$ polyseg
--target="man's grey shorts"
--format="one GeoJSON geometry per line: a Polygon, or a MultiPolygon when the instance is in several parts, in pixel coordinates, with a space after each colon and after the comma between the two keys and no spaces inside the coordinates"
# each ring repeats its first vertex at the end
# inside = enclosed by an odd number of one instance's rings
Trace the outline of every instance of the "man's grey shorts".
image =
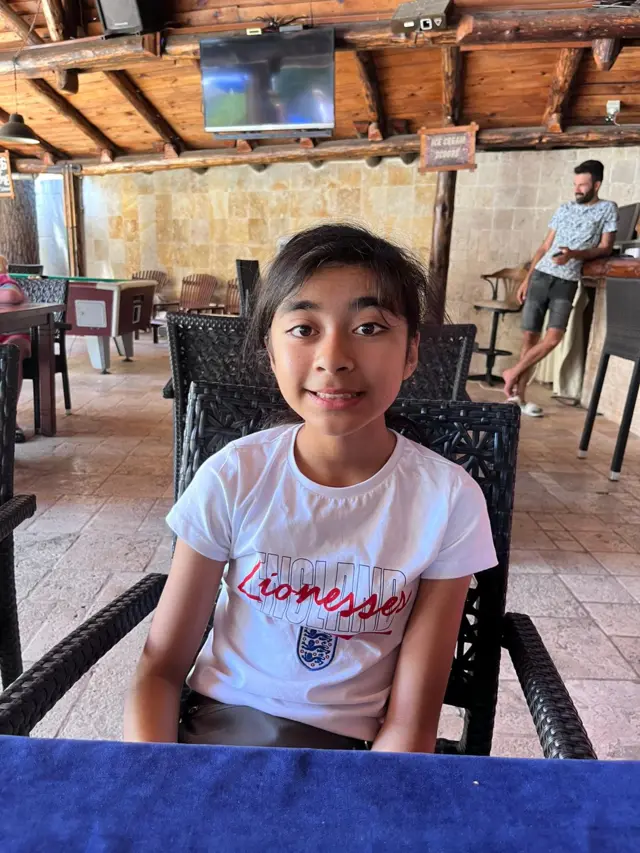
{"type": "Polygon", "coordinates": [[[541,334],[546,313],[549,310],[549,317],[548,328],[566,330],[574,299],[578,286],[578,282],[557,277],[535,269],[530,280],[522,315],[522,330],[541,334]]]}

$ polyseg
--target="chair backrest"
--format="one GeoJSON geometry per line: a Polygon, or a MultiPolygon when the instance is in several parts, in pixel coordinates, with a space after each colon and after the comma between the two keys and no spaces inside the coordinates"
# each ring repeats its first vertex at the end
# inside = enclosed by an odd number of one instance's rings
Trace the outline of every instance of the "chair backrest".
{"type": "Polygon", "coordinates": [[[619,208],[619,220],[618,229],[616,235],[616,242],[625,242],[634,241],[636,229],[640,216],[640,203],[633,203],[619,208]]]}
{"type": "MultiPolygon", "coordinates": [[[[206,316],[175,313],[168,316],[167,321],[175,404],[174,416],[175,428],[174,445],[175,483],[177,488],[177,475],[182,444],[189,389],[192,382],[209,383],[230,383],[276,389],[276,383],[267,361],[256,363],[246,358],[243,349],[247,326],[246,318],[206,316]]],[[[417,397],[422,399],[461,400],[468,399],[465,390],[476,331],[476,327],[470,324],[440,326],[428,325],[422,326],[418,366],[414,374],[401,388],[400,397],[417,397]]]]}
{"type": "Polygon", "coordinates": [[[634,361],[640,357],[640,279],[618,278],[606,278],[606,333],[603,352],[634,361]]]}
{"type": "Polygon", "coordinates": [[[240,315],[240,293],[238,283],[236,280],[230,280],[227,284],[227,288],[225,304],[225,314],[230,315],[240,315]]]}
{"type": "Polygon", "coordinates": [[[494,272],[480,276],[491,285],[492,291],[492,299],[502,299],[502,300],[509,303],[516,303],[516,293],[519,286],[526,276],[527,270],[525,264],[518,267],[503,268],[494,272]],[[499,293],[502,289],[502,295],[499,293]]]}
{"type": "Polygon", "coordinates": [[[19,351],[15,346],[0,345],[0,506],[13,497],[16,415],[18,396],[18,379],[19,351]]]}
{"type": "MultiPolygon", "coordinates": [[[[28,301],[32,303],[48,303],[67,304],[68,297],[69,283],[67,279],[56,279],[31,277],[29,278],[20,280],[20,285],[28,301]]],[[[64,322],[64,316],[66,312],[59,312],[54,316],[55,322],[64,322]]]]}
{"type": "MultiPolygon", "coordinates": [[[[480,484],[487,503],[498,560],[497,567],[478,575],[469,591],[446,695],[445,702],[465,710],[465,723],[462,742],[449,745],[451,750],[489,755],[497,696],[501,646],[502,619],[505,609],[520,411],[513,405],[459,402],[433,402],[421,400],[398,400],[389,413],[387,422],[391,428],[462,466],[480,484]]],[[[245,386],[195,384],[190,391],[185,436],[185,445],[180,474],[180,494],[204,461],[231,441],[269,426],[286,408],[277,392],[245,386]]]]}
{"type": "Polygon", "coordinates": [[[179,467],[189,390],[191,382],[218,383],[231,383],[241,385],[254,385],[275,389],[277,384],[268,364],[256,363],[245,357],[243,350],[247,327],[247,319],[242,317],[226,317],[179,313],[167,315],[168,336],[174,395],[174,447],[175,485],[177,489],[179,467]]]}
{"type": "Polygon", "coordinates": [[[9,274],[13,273],[18,274],[23,274],[35,276],[43,276],[43,265],[39,264],[10,264],[8,266],[8,270],[9,274]]]}
{"type": "Polygon", "coordinates": [[[138,271],[132,275],[132,280],[143,280],[156,281],[157,285],[156,294],[161,297],[165,297],[172,288],[172,282],[169,276],[166,272],[157,270],[147,270],[145,271],[138,271]]]}
{"type": "Polygon", "coordinates": [[[465,390],[469,372],[477,327],[471,324],[459,325],[438,325],[424,324],[420,331],[419,362],[415,372],[401,387],[400,396],[434,400],[463,400],[468,398],[465,390]]]}
{"type": "Polygon", "coordinates": [[[259,262],[255,260],[250,260],[236,259],[236,271],[240,295],[240,312],[241,316],[249,316],[255,292],[260,275],[259,262]]]}
{"type": "Polygon", "coordinates": [[[219,280],[215,276],[207,274],[194,274],[183,278],[180,299],[180,308],[184,310],[207,307],[213,302],[214,293],[219,284],[219,280]]]}

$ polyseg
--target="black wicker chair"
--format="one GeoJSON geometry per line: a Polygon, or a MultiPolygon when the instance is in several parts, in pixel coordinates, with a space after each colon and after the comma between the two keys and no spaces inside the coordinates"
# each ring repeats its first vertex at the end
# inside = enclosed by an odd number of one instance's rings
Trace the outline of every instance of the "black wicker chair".
{"type": "Polygon", "coordinates": [[[35,495],[13,496],[16,412],[18,395],[18,371],[19,351],[14,346],[0,346],[0,643],[0,671],[3,686],[6,687],[22,674],[22,664],[15,585],[13,532],[19,524],[33,515],[36,509],[35,495]]]}
{"type": "MultiPolygon", "coordinates": [[[[177,487],[189,389],[192,382],[207,383],[228,383],[276,389],[275,379],[266,361],[260,362],[245,358],[243,349],[247,326],[247,318],[170,314],[167,318],[172,374],[172,378],[163,390],[163,396],[174,400],[174,482],[177,487]]],[[[421,330],[421,337],[418,368],[412,377],[403,384],[400,396],[436,400],[468,399],[465,390],[473,349],[476,330],[475,325],[424,325],[421,330]]]]}
{"type": "MultiPolygon", "coordinates": [[[[460,741],[438,740],[440,752],[485,755],[490,753],[497,697],[501,645],[508,649],[527,700],[546,758],[595,758],[595,754],[570,697],[530,618],[519,614],[504,614],[520,411],[511,406],[454,402],[442,403],[402,399],[389,412],[389,424],[398,431],[461,464],[480,483],[488,503],[499,562],[495,569],[479,574],[469,593],[445,702],[464,710],[464,728],[460,741]]],[[[156,605],[164,583],[164,576],[151,574],[60,643],[0,697],[0,734],[25,735],[89,668],[156,605]]],[[[190,396],[180,488],[185,488],[202,462],[228,442],[267,426],[284,414],[283,400],[276,391],[251,387],[194,385],[190,396]]]]}
{"type": "MultiPolygon", "coordinates": [[[[29,278],[21,280],[20,284],[29,302],[67,304],[68,290],[68,281],[64,279],[29,278]]],[[[63,391],[66,412],[71,411],[71,400],[66,349],[66,332],[70,330],[71,326],[65,323],[65,311],[54,316],[55,325],[54,344],[58,344],[58,350],[55,354],[55,373],[60,373],[62,377],[63,391]]],[[[38,332],[35,328],[31,333],[32,355],[23,361],[23,377],[33,381],[34,423],[37,432],[40,427],[40,406],[38,356],[38,332]]]]}

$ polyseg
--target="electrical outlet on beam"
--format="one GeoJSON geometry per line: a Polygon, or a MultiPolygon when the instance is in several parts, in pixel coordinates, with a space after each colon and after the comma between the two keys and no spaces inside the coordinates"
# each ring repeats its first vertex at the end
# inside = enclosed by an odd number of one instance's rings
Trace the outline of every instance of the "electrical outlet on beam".
{"type": "Polygon", "coordinates": [[[606,118],[608,122],[616,124],[617,122],[617,117],[621,110],[621,100],[608,100],[606,103],[606,118]]]}

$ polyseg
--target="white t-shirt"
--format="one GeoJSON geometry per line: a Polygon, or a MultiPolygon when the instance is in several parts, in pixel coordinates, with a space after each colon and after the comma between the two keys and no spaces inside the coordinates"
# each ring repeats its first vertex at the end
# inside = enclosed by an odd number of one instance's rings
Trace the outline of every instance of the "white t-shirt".
{"type": "Polygon", "coordinates": [[[389,461],[368,481],[344,488],[325,487],[306,478],[295,463],[294,446],[298,426],[286,426],[259,432],[231,443],[204,463],[166,519],[175,533],[196,551],[216,561],[228,561],[214,617],[214,626],[188,678],[192,689],[225,703],[243,705],[362,740],[372,740],[380,727],[395,668],[398,652],[421,578],[453,578],[469,575],[497,565],[485,500],[477,483],[459,466],[399,435],[389,461]]]}

